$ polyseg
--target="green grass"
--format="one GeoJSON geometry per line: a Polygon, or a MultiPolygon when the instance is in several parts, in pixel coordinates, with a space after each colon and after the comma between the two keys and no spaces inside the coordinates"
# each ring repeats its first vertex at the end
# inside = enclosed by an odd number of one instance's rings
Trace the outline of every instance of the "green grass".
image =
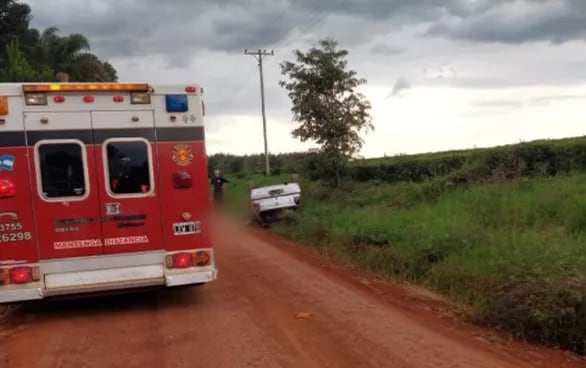
{"type": "MultiPolygon", "coordinates": [[[[474,308],[476,321],[505,329],[535,342],[558,345],[583,354],[586,348],[586,184],[586,174],[576,174],[543,179],[524,179],[514,182],[471,186],[465,189],[447,187],[439,180],[420,183],[346,183],[343,188],[332,190],[316,182],[302,182],[303,211],[288,215],[274,230],[286,236],[316,247],[323,252],[352,262],[368,270],[427,287],[474,308]]],[[[227,199],[237,208],[243,209],[247,204],[247,180],[236,180],[228,190],[227,199]]],[[[261,185],[286,181],[286,177],[271,178],[255,177],[255,182],[261,185]]]]}

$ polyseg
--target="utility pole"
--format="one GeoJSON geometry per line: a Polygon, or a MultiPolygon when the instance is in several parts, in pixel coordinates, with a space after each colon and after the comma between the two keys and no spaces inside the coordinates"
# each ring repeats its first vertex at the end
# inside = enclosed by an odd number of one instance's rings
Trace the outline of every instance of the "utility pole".
{"type": "Polygon", "coordinates": [[[270,175],[270,170],[268,149],[267,136],[266,122],[265,103],[264,88],[263,69],[263,57],[268,56],[273,56],[274,54],[273,50],[270,51],[258,49],[257,51],[251,51],[245,50],[245,55],[250,55],[255,56],[258,62],[260,74],[261,103],[262,115],[263,123],[264,145],[265,158],[266,176],[270,175]]]}

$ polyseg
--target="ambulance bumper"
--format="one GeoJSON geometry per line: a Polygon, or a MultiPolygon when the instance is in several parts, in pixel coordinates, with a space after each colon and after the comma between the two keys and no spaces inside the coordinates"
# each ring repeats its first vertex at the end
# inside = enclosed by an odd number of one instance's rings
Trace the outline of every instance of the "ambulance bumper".
{"type": "Polygon", "coordinates": [[[203,271],[193,272],[177,274],[169,274],[165,276],[166,286],[170,287],[187,285],[192,284],[200,284],[210,282],[216,280],[217,278],[218,271],[216,267],[212,267],[207,270],[203,271]]]}
{"type": "Polygon", "coordinates": [[[16,302],[27,301],[38,300],[43,298],[43,296],[41,288],[25,288],[27,289],[22,289],[4,290],[0,291],[0,304],[5,303],[12,303],[16,302]]]}
{"type": "Polygon", "coordinates": [[[165,253],[161,252],[121,255],[68,260],[66,259],[41,263],[42,281],[26,287],[0,288],[0,304],[36,300],[48,297],[81,294],[96,293],[128,289],[134,289],[150,287],[170,287],[201,284],[217,280],[218,271],[213,260],[211,266],[186,269],[166,269],[164,262],[165,253]]]}

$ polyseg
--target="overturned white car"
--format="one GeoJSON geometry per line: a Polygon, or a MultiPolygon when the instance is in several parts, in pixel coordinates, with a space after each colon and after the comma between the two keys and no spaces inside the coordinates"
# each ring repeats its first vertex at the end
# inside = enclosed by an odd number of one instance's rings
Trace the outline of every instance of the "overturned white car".
{"type": "Polygon", "coordinates": [[[294,210],[298,209],[301,204],[301,190],[298,182],[286,183],[278,185],[265,186],[256,188],[253,188],[251,183],[249,183],[250,189],[250,196],[251,208],[256,220],[264,224],[272,223],[277,220],[279,215],[282,211],[287,209],[294,210]]]}

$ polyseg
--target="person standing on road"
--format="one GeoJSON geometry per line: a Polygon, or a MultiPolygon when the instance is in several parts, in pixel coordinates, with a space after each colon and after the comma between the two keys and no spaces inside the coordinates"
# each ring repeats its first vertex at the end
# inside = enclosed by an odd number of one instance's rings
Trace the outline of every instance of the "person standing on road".
{"type": "Polygon", "coordinates": [[[229,183],[229,181],[222,176],[220,174],[220,170],[216,169],[210,183],[213,187],[214,203],[218,205],[222,204],[223,196],[223,191],[225,184],[229,183]]]}

